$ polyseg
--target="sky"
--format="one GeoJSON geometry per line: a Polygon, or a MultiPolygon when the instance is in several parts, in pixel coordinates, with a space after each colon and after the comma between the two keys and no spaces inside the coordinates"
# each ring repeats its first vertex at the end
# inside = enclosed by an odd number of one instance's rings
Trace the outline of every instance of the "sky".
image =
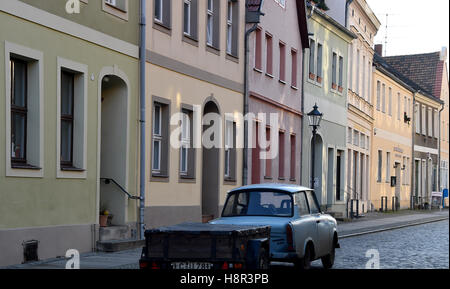
{"type": "Polygon", "coordinates": [[[443,46],[449,47],[449,0],[366,0],[382,24],[378,33],[375,39],[375,43],[384,43],[386,34],[386,14],[388,14],[387,21],[387,39],[386,56],[423,53],[441,51],[443,46]]]}

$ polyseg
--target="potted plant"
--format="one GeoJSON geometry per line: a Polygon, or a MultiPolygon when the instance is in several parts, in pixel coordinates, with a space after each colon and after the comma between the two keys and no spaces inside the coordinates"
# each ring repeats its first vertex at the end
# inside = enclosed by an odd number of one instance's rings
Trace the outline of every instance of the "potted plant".
{"type": "Polygon", "coordinates": [[[315,74],[310,72],[309,74],[309,78],[312,80],[316,79],[315,78],[315,74]]]}
{"type": "Polygon", "coordinates": [[[343,87],[342,86],[338,86],[338,90],[341,94],[343,91],[343,87]]]}
{"type": "Polygon", "coordinates": [[[321,84],[322,82],[322,77],[321,76],[317,76],[317,82],[321,84]]]}
{"type": "Polygon", "coordinates": [[[99,223],[100,223],[100,227],[108,227],[110,222],[110,220],[112,217],[112,216],[108,210],[102,210],[100,214],[99,223]]]}
{"type": "Polygon", "coordinates": [[[335,90],[337,89],[337,84],[336,83],[332,83],[332,89],[335,90]]]}

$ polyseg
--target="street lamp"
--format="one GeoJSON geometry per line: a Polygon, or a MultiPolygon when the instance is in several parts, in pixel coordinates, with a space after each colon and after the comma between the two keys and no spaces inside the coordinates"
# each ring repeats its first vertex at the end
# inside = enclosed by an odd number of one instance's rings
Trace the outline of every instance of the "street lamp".
{"type": "Polygon", "coordinates": [[[315,180],[314,182],[315,176],[314,177],[315,171],[315,146],[317,131],[320,126],[320,125],[323,115],[318,109],[318,108],[317,104],[315,104],[312,111],[309,113],[307,115],[309,119],[310,126],[312,129],[313,136],[311,148],[312,152],[311,174],[311,188],[314,189],[315,187],[315,180]]]}

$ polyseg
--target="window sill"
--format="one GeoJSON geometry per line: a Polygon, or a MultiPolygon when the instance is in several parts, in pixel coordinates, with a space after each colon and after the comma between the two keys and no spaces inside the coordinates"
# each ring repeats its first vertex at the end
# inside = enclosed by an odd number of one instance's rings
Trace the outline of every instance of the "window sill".
{"type": "Polygon", "coordinates": [[[283,177],[279,177],[278,180],[283,181],[287,180],[283,177]]]}
{"type": "Polygon", "coordinates": [[[11,166],[12,169],[17,169],[34,170],[41,170],[42,168],[34,166],[27,164],[12,163],[11,166]]]}
{"type": "Polygon", "coordinates": [[[123,13],[127,13],[127,11],[123,9],[117,7],[111,4],[107,3],[105,3],[107,6],[111,8],[119,11],[123,13]]]}
{"type": "Polygon", "coordinates": [[[187,43],[196,47],[200,46],[199,45],[198,42],[198,40],[189,35],[185,34],[183,34],[182,39],[183,42],[187,43]]]}
{"type": "Polygon", "coordinates": [[[273,180],[273,178],[268,176],[264,176],[264,179],[267,180],[273,180]]]}
{"type": "Polygon", "coordinates": [[[207,44],[206,47],[206,51],[214,54],[220,56],[220,49],[217,48],[211,45],[207,44]]]}
{"type": "Polygon", "coordinates": [[[180,175],[179,178],[179,183],[196,183],[196,178],[191,176],[184,175],[180,175]]]}
{"type": "Polygon", "coordinates": [[[266,74],[264,74],[268,77],[273,78],[275,77],[271,74],[266,72],[266,74]]]}
{"type": "Polygon", "coordinates": [[[279,79],[279,82],[284,85],[286,85],[286,81],[284,80],[279,79]]]}
{"type": "Polygon", "coordinates": [[[289,181],[292,182],[296,182],[296,179],[294,178],[290,178],[289,181]]]}
{"type": "Polygon", "coordinates": [[[238,57],[231,54],[227,52],[226,57],[226,59],[232,61],[236,63],[239,63],[239,59],[238,57]]]}
{"type": "Polygon", "coordinates": [[[156,173],[152,173],[150,180],[150,182],[157,182],[168,183],[169,181],[169,176],[167,175],[156,173]]]}
{"type": "Polygon", "coordinates": [[[254,67],[253,70],[259,73],[263,73],[263,71],[261,69],[254,67]]]}
{"type": "Polygon", "coordinates": [[[236,178],[229,177],[225,177],[224,180],[225,182],[232,183],[236,183],[237,182],[236,178]]]}
{"type": "Polygon", "coordinates": [[[156,20],[154,20],[153,24],[153,28],[157,30],[170,36],[171,36],[171,28],[163,24],[163,23],[156,20]]]}
{"type": "Polygon", "coordinates": [[[82,169],[74,167],[65,167],[61,166],[61,171],[76,172],[85,172],[85,169],[82,169]]]}
{"type": "Polygon", "coordinates": [[[295,90],[299,90],[299,88],[295,86],[291,85],[291,88],[295,90]]]}

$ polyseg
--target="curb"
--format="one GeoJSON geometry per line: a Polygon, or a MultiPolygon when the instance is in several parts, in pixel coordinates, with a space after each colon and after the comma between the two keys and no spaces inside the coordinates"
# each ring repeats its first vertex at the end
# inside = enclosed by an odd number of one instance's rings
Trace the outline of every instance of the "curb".
{"type": "Polygon", "coordinates": [[[340,236],[339,235],[339,239],[351,238],[354,237],[371,234],[387,231],[399,229],[409,227],[421,225],[431,223],[443,221],[449,219],[448,215],[447,217],[443,217],[430,219],[416,222],[413,221],[413,222],[401,225],[394,226],[366,231],[355,233],[348,234],[340,236]]]}

